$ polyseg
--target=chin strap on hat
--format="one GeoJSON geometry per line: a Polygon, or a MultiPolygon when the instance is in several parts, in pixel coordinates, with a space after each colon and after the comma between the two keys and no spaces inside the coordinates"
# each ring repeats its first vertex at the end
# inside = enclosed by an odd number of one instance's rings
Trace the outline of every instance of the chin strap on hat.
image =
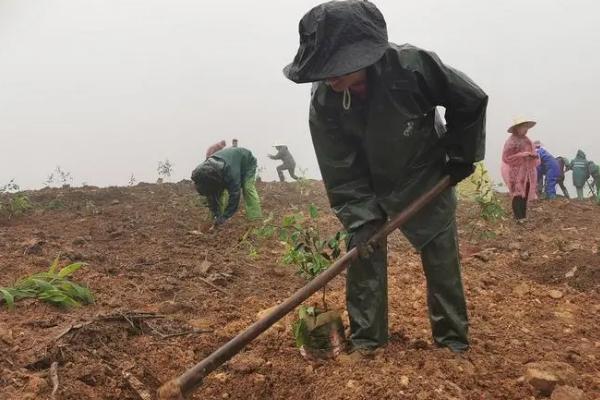
{"type": "Polygon", "coordinates": [[[345,110],[349,110],[351,107],[351,94],[349,89],[345,89],[343,93],[343,99],[342,103],[344,111],[345,110]]]}

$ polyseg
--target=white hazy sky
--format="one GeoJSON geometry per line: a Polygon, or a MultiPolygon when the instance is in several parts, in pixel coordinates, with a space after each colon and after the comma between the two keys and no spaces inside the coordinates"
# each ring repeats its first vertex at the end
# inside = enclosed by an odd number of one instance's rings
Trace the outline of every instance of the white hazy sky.
{"type": "MultiPolygon", "coordinates": [[[[0,0],[0,185],[13,178],[26,189],[40,187],[57,164],[74,175],[74,184],[125,185],[133,173],[138,181],[155,181],[157,162],[168,157],[174,164],[174,180],[188,178],[192,169],[202,160],[206,147],[221,139],[239,138],[241,146],[250,148],[267,170],[266,176],[273,179],[276,163],[265,158],[274,142],[288,143],[300,167],[307,168],[309,177],[319,176],[307,124],[309,85],[295,85],[284,78],[280,69],[294,57],[298,41],[297,27],[300,17],[318,1],[298,0],[229,1],[179,0],[0,0]]],[[[514,0],[492,1],[470,0],[375,1],[387,19],[390,42],[412,44],[438,52],[443,61],[469,74],[489,95],[487,163],[496,179],[499,175],[499,156],[510,121],[519,114],[539,121],[530,136],[543,141],[552,154],[573,157],[579,147],[586,149],[590,158],[600,161],[600,141],[596,140],[600,84],[600,2],[592,0],[514,0]]]]}

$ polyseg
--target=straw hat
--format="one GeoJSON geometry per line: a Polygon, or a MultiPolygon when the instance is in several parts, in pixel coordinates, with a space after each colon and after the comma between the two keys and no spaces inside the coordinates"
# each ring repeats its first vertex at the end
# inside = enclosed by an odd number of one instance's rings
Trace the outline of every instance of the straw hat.
{"type": "Polygon", "coordinates": [[[514,133],[514,128],[521,125],[524,125],[529,129],[536,125],[536,122],[532,120],[524,118],[516,118],[513,122],[513,123],[506,132],[513,133],[514,133]]]}

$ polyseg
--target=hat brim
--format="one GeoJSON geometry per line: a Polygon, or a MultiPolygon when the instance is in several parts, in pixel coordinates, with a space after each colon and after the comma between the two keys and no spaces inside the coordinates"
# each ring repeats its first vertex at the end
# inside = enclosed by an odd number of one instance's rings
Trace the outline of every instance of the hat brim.
{"type": "Polygon", "coordinates": [[[308,83],[321,81],[350,74],[359,71],[372,65],[379,61],[383,56],[389,47],[388,43],[377,46],[373,46],[372,42],[364,45],[360,44],[355,44],[343,47],[334,53],[325,64],[319,70],[315,70],[309,65],[305,65],[300,68],[293,62],[287,65],[283,70],[283,74],[290,80],[296,83],[308,83]]]}
{"type": "Polygon", "coordinates": [[[514,133],[514,129],[519,126],[526,126],[528,130],[529,129],[533,128],[536,124],[536,122],[534,121],[525,121],[518,123],[511,126],[507,131],[509,133],[514,133]]]}

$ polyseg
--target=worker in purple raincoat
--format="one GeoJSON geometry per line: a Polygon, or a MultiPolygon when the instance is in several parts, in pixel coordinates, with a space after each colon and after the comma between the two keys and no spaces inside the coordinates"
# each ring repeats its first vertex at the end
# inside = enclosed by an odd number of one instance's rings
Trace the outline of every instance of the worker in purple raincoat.
{"type": "Polygon", "coordinates": [[[544,193],[546,199],[556,199],[556,185],[561,174],[560,167],[554,156],[543,147],[540,141],[535,141],[534,144],[541,163],[538,167],[538,191],[544,193]]]}

